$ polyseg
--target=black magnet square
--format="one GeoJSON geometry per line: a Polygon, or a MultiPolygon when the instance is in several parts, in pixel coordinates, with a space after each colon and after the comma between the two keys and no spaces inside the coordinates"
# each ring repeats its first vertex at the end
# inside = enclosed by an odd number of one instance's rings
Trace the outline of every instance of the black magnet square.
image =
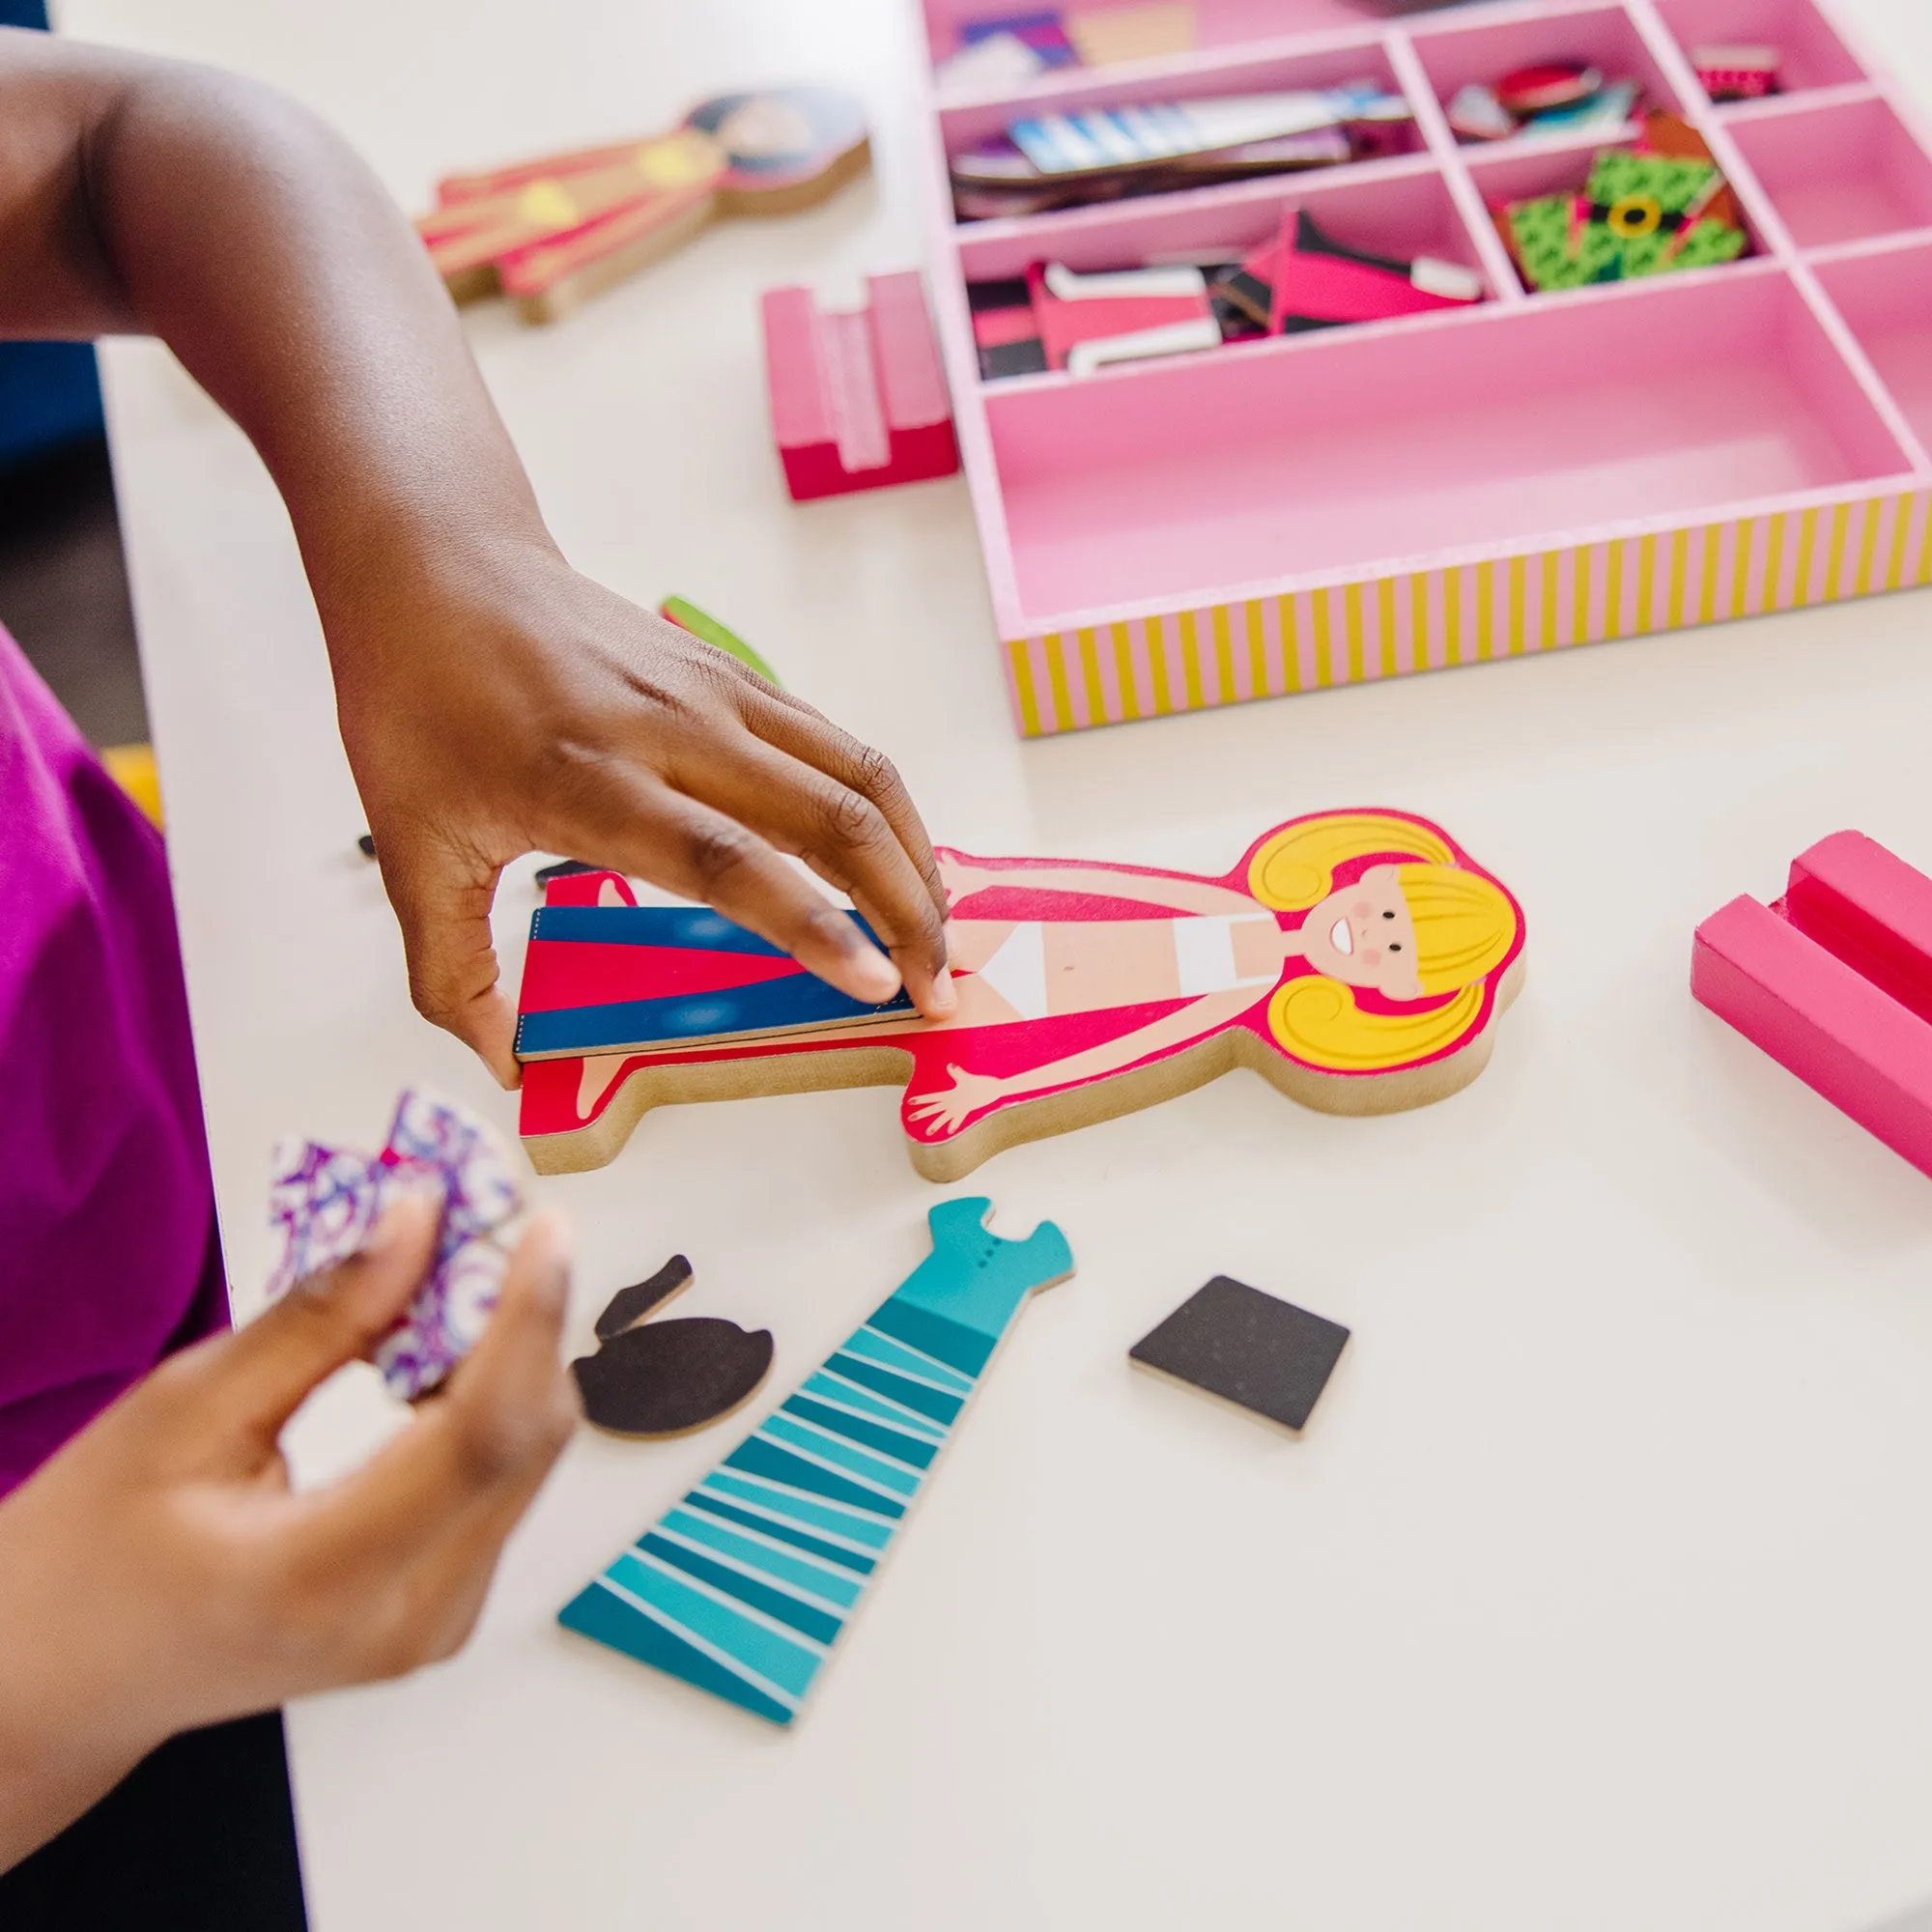
{"type": "Polygon", "coordinates": [[[982,379],[988,381],[1022,375],[1044,373],[1048,366],[1043,341],[1037,336],[996,345],[980,345],[978,352],[982,379]]]}
{"type": "Polygon", "coordinates": [[[1204,1391],[1297,1432],[1304,1427],[1349,1339],[1349,1328],[1225,1276],[1214,1277],[1130,1350],[1131,1362],[1204,1391]]]}

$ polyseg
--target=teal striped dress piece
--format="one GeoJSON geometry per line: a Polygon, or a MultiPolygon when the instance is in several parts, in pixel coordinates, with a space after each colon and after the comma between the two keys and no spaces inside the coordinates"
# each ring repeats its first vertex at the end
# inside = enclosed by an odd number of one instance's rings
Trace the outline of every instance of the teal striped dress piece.
{"type": "Polygon", "coordinates": [[[1074,1264],[1064,1235],[1048,1221],[1024,1241],[1003,1240],[985,1229],[990,1200],[952,1200],[929,1210],[933,1252],[797,1392],[560,1611],[561,1624],[781,1725],[791,1723],[924,1483],[992,1355],[1033,1292],[1067,1278],[1074,1264]]]}

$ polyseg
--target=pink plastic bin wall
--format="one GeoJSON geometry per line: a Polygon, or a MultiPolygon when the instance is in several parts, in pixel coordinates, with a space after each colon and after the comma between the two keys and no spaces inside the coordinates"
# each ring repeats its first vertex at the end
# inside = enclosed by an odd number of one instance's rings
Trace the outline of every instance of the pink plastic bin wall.
{"type": "Polygon", "coordinates": [[[1082,610],[1184,592],[1204,578],[1243,588],[1277,571],[1373,564],[1398,552],[1480,551],[1492,541],[1545,540],[1585,522],[1705,512],[1718,505],[1903,472],[1908,464],[1796,292],[1777,274],[1706,277],[1647,304],[1638,329],[1634,302],[1520,306],[1478,327],[1471,315],[1436,330],[1425,359],[1399,331],[1353,331],[1318,354],[1204,355],[1126,382],[1096,379],[993,398],[989,408],[1021,597],[1036,608],[1082,610]]]}

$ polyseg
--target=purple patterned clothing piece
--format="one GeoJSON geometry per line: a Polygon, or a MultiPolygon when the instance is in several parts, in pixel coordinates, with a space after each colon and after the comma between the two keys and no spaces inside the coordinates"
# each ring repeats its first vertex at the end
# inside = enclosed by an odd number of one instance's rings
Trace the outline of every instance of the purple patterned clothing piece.
{"type": "Polygon", "coordinates": [[[296,1282],[360,1251],[387,1205],[409,1187],[432,1180],[441,1194],[441,1217],[432,1268],[403,1318],[375,1350],[375,1363],[391,1391],[406,1401],[436,1387],[479,1338],[497,1297],[516,1222],[524,1208],[513,1172],[500,1144],[485,1124],[456,1105],[409,1091],[401,1096],[384,1151],[375,1157],[291,1140],[276,1149],[270,1209],[270,1226],[281,1236],[281,1255],[267,1289],[272,1299],[296,1282]]]}
{"type": "Polygon", "coordinates": [[[0,1496],[172,1350],[225,1323],[228,1315],[213,1227],[213,1201],[166,863],[159,836],[109,777],[4,630],[0,630],[0,1496]]]}

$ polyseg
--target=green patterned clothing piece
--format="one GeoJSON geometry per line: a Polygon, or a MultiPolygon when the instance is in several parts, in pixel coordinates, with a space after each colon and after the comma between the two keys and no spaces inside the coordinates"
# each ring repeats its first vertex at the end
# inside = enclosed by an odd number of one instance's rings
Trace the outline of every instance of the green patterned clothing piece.
{"type": "Polygon", "coordinates": [[[1740,258],[1748,243],[1743,229],[1707,216],[1689,231],[1675,250],[1683,216],[1718,174],[1713,163],[1700,159],[1646,156],[1620,149],[1598,155],[1583,195],[1591,210],[1579,224],[1575,195],[1556,194],[1511,205],[1506,216],[1527,284],[1537,291],[1552,291],[1720,264],[1740,258]]]}

